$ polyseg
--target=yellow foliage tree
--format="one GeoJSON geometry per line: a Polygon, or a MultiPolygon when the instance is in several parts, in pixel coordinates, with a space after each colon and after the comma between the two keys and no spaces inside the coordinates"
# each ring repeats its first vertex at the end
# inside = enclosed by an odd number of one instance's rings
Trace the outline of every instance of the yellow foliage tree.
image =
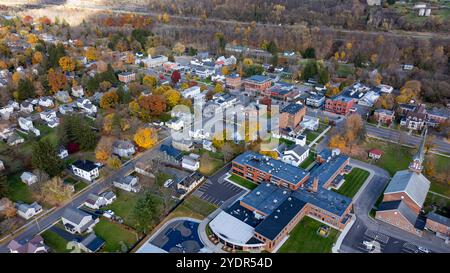
{"type": "Polygon", "coordinates": [[[329,144],[330,148],[338,148],[342,150],[343,149],[346,147],[346,143],[345,140],[339,135],[337,134],[330,137],[329,144]]]}
{"type": "Polygon", "coordinates": [[[158,140],[157,133],[153,128],[139,128],[134,136],[134,140],[138,146],[147,149],[153,146],[157,141],[158,140]]]}
{"type": "Polygon", "coordinates": [[[164,95],[166,99],[167,104],[171,107],[172,107],[178,104],[180,100],[181,96],[180,92],[176,91],[178,90],[170,89],[164,93],[164,95]]]}
{"type": "Polygon", "coordinates": [[[27,42],[30,44],[34,44],[38,42],[38,39],[36,35],[34,34],[30,34],[28,35],[27,36],[27,42]]]}
{"type": "Polygon", "coordinates": [[[93,61],[97,60],[97,53],[95,48],[94,47],[90,47],[86,50],[85,57],[86,57],[88,61],[93,61]]]}
{"type": "Polygon", "coordinates": [[[40,51],[36,51],[33,55],[32,59],[32,63],[34,64],[38,64],[41,63],[42,59],[43,59],[43,55],[40,51]]]}
{"type": "Polygon", "coordinates": [[[149,75],[145,75],[147,76],[144,76],[142,81],[144,85],[145,85],[152,88],[156,87],[157,81],[157,79],[153,76],[149,75]]]}
{"type": "Polygon", "coordinates": [[[120,160],[117,156],[114,156],[110,157],[107,161],[107,166],[113,169],[118,169],[120,168],[122,164],[120,160]]]}
{"type": "Polygon", "coordinates": [[[118,103],[119,99],[119,97],[116,91],[114,90],[104,93],[100,100],[100,107],[102,107],[104,109],[109,109],[113,106],[118,103]]]}
{"type": "Polygon", "coordinates": [[[70,72],[74,70],[75,68],[75,63],[73,59],[67,56],[66,56],[59,58],[59,64],[63,71],[68,72],[70,72]]]}

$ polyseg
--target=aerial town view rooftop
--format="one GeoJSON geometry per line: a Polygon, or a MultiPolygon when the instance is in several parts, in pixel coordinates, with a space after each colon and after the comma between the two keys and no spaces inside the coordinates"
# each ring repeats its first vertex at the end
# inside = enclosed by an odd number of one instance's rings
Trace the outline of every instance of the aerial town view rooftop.
{"type": "Polygon", "coordinates": [[[114,0],[1,0],[0,5],[0,138],[0,242],[0,253],[96,253],[142,253],[207,256],[233,253],[277,258],[283,253],[363,253],[450,253],[450,2],[446,0],[382,0],[324,1],[148,0],[136,1],[114,0]]]}

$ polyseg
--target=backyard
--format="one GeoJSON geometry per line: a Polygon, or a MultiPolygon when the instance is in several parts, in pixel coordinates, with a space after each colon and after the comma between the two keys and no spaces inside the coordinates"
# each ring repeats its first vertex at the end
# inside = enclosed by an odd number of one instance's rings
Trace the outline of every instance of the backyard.
{"type": "Polygon", "coordinates": [[[71,251],[67,248],[67,246],[68,242],[62,237],[55,232],[50,230],[48,230],[44,231],[41,235],[43,237],[45,244],[51,248],[54,252],[59,253],[67,253],[71,251]]]}
{"type": "Polygon", "coordinates": [[[368,171],[357,168],[353,168],[352,171],[344,176],[345,180],[344,184],[337,190],[334,190],[337,192],[341,194],[350,198],[353,198],[360,188],[364,183],[368,177],[369,176],[369,172],[368,171]]]}
{"type": "Polygon", "coordinates": [[[135,243],[138,239],[138,235],[133,231],[127,229],[123,226],[119,224],[110,222],[106,220],[101,220],[94,228],[95,234],[106,242],[102,250],[104,252],[127,252],[135,243]]]}
{"type": "Polygon", "coordinates": [[[325,225],[309,217],[304,217],[296,226],[291,232],[288,239],[281,247],[278,252],[281,253],[330,253],[333,245],[339,235],[338,231],[332,228],[326,238],[319,235],[317,233],[320,227],[325,225]]]}
{"type": "Polygon", "coordinates": [[[133,211],[137,201],[140,197],[136,194],[131,193],[121,190],[117,190],[115,191],[117,198],[113,203],[105,207],[104,206],[104,211],[109,209],[115,212],[115,214],[123,218],[125,224],[134,227],[136,222],[133,216],[133,211]]]}

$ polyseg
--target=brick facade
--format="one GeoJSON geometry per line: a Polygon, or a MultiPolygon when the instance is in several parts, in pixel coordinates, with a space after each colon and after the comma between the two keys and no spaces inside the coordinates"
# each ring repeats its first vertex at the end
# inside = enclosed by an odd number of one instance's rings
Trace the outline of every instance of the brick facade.
{"type": "Polygon", "coordinates": [[[419,214],[421,209],[421,206],[417,205],[405,192],[400,192],[396,193],[390,193],[384,194],[383,201],[383,202],[390,201],[403,200],[406,204],[414,213],[419,214]]]}

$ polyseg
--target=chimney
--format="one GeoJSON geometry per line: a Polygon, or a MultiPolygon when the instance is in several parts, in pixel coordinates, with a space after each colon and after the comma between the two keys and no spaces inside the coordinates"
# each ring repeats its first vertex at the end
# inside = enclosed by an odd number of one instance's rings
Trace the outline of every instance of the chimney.
{"type": "Polygon", "coordinates": [[[317,192],[318,190],[319,182],[318,177],[314,177],[313,179],[312,192],[317,192]]]}

